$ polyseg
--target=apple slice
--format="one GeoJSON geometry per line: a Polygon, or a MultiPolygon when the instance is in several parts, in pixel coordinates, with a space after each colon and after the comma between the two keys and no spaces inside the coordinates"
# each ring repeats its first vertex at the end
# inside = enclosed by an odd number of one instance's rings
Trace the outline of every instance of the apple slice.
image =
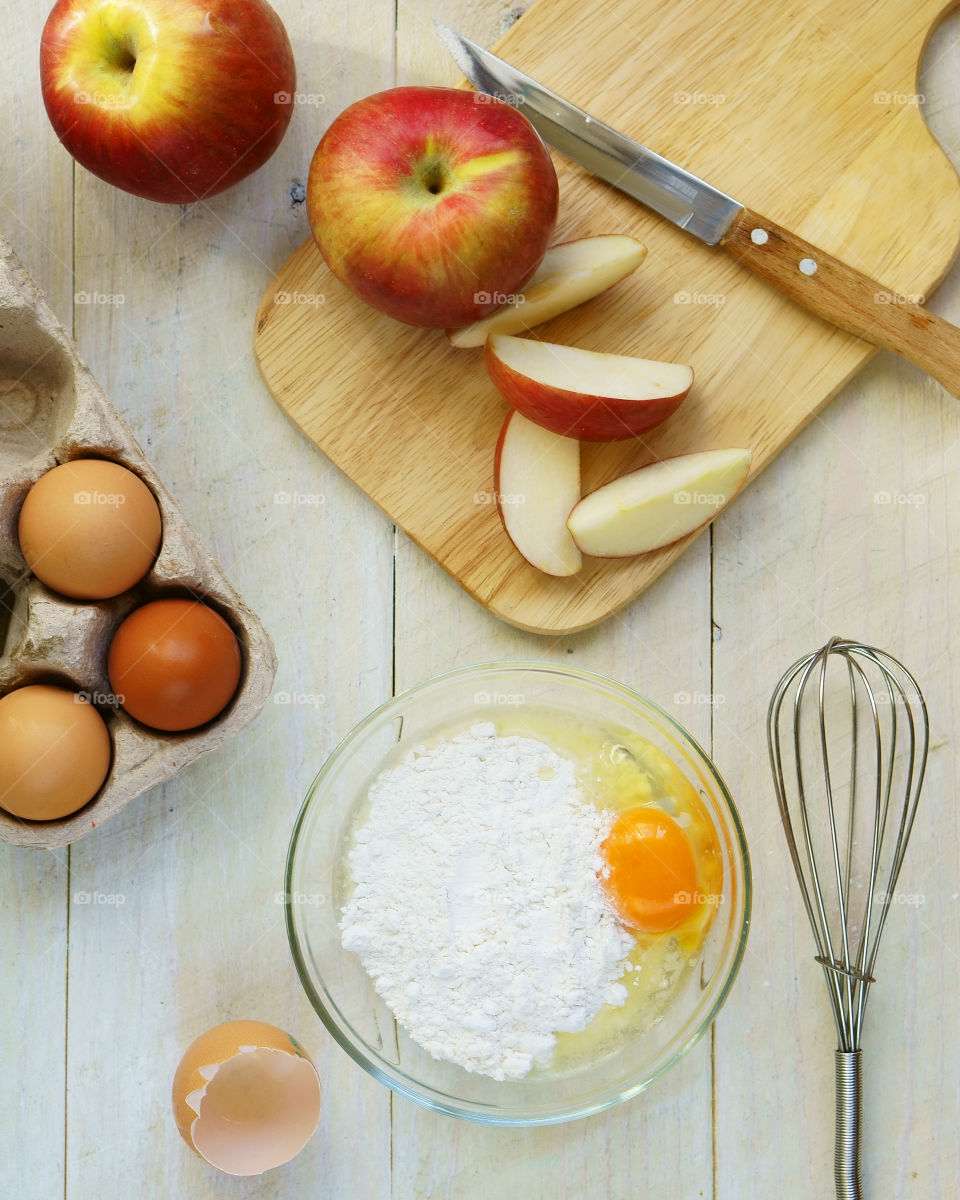
{"type": "Polygon", "coordinates": [[[735,495],[746,479],[752,459],[752,451],[745,449],[717,449],[690,454],[656,462],[612,481],[583,498],[570,513],[567,526],[582,553],[597,557],[625,557],[645,553],[669,544],[689,534],[712,519],[735,495]]]}
{"type": "Polygon", "coordinates": [[[587,350],[504,335],[490,335],[485,346],[485,363],[493,383],[513,406],[531,420],[556,433],[589,441],[615,441],[634,437],[660,423],[675,411],[691,387],[694,372],[688,366],[587,350]]]}
{"type": "Polygon", "coordinates": [[[494,476],[497,505],[506,532],[517,549],[531,565],[552,576],[568,576],[577,573],[582,565],[581,554],[566,526],[567,519],[580,497],[580,442],[548,431],[515,411],[507,415],[495,449],[494,476]]]}
{"type": "Polygon", "coordinates": [[[632,272],[646,258],[646,246],[628,235],[601,235],[559,244],[547,250],[539,266],[521,293],[514,297],[505,297],[502,307],[469,325],[446,331],[451,345],[462,348],[483,346],[489,334],[513,334],[525,331],[562,313],[599,294],[632,272]]]}

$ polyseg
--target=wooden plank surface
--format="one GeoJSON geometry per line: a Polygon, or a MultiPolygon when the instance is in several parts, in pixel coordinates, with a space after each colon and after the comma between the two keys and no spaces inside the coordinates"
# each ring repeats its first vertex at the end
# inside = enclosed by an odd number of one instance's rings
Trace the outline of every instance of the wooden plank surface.
{"type": "MultiPolygon", "coordinates": [[[[130,421],[163,477],[173,482],[189,518],[273,634],[280,662],[273,701],[249,732],[131,806],[140,811],[71,855],[73,891],[124,896],[121,905],[92,904],[72,909],[68,1039],[68,1196],[124,1196],[137,1180],[150,1198],[223,1195],[272,1198],[304,1194],[311,1179],[322,1178],[333,1193],[389,1196],[390,1095],[351,1065],[322,1032],[293,974],[283,926],[283,862],[293,820],[313,774],[340,735],[390,693],[392,536],[383,523],[363,521],[362,496],[270,411],[249,352],[249,316],[261,287],[300,233],[303,166],[324,124],[364,80],[371,87],[391,82],[392,59],[380,60],[393,8],[377,2],[358,11],[342,6],[334,60],[299,53],[298,103],[288,135],[268,168],[223,195],[187,209],[145,204],[77,172],[77,289],[126,296],[122,306],[77,309],[77,336],[91,366],[130,421]],[[230,1180],[184,1150],[168,1119],[169,1086],[179,1056],[198,1031],[233,1017],[254,1017],[288,1028],[317,1056],[330,1101],[321,1131],[297,1161],[261,1180],[230,1180]],[[370,1153],[357,1159],[340,1153],[360,1123],[370,1153]],[[117,989],[103,986],[123,961],[132,965],[117,989]],[[91,1080],[100,1080],[102,1104],[84,1102],[91,1080]],[[341,547],[336,555],[316,554],[323,544],[341,547]],[[110,1030],[110,1045],[87,1033],[110,1030]],[[321,632],[310,614],[328,614],[321,632]]],[[[291,36],[304,41],[316,7],[306,0],[282,6],[291,36]]]]}
{"type": "MultiPolygon", "coordinates": [[[[69,876],[68,853],[62,850],[44,854],[4,846],[0,859],[0,1082],[0,1195],[61,1196],[65,1186],[66,991],[69,876]],[[33,1025],[32,1014],[43,1018],[33,1025]]],[[[69,159],[62,155],[41,104],[34,76],[37,50],[44,14],[33,5],[21,4],[14,13],[0,12],[0,30],[10,65],[3,88],[0,185],[0,228],[42,286],[59,318],[70,328],[73,305],[72,259],[74,234],[71,216],[73,175],[69,159]]]]}
{"type": "MultiPolygon", "coordinates": [[[[942,1132],[959,1119],[960,945],[958,822],[955,790],[956,684],[957,556],[950,518],[960,500],[960,405],[920,371],[881,353],[795,442],[745,498],[739,512],[716,522],[714,541],[715,688],[727,701],[714,712],[714,752],[740,802],[755,873],[757,912],[739,984],[716,1026],[717,1200],[763,1200],[777,1193],[810,1200],[829,1195],[833,1148],[834,1037],[822,970],[813,960],[812,937],[794,883],[769,778],[764,742],[767,695],[786,666],[836,633],[886,648],[911,667],[924,691],[931,715],[931,748],[927,782],[897,891],[909,901],[893,910],[883,934],[864,1029],[864,1195],[943,1200],[956,1195],[960,1168],[957,1141],[942,1132]]],[[[930,124],[955,163],[960,161],[957,24],[953,19],[933,36],[918,86],[930,124]]],[[[931,306],[954,323],[960,318],[960,275],[954,269],[931,306]]]]}
{"type": "MultiPolygon", "coordinates": [[[[718,8],[708,2],[664,5],[658,0],[541,0],[502,40],[502,55],[566,97],[901,294],[924,294],[944,275],[960,240],[960,191],[955,173],[921,122],[914,78],[921,47],[943,0],[884,0],[881,20],[864,0],[839,0],[821,9],[735,0],[718,8]]],[[[481,603],[521,628],[547,632],[576,631],[600,620],[635,596],[688,546],[690,539],[638,559],[587,561],[575,578],[550,578],[528,565],[504,535],[495,506],[474,501],[492,489],[493,449],[506,409],[475,352],[453,350],[439,331],[415,330],[374,313],[338,283],[309,239],[267,288],[257,314],[255,346],[262,373],[277,401],[303,431],[481,603]],[[285,302],[288,296],[323,298],[318,304],[285,302]]],[[[793,306],[722,253],[692,238],[571,164],[557,159],[561,201],[557,240],[599,233],[632,233],[651,249],[645,264],[609,293],[536,330],[546,340],[694,365],[695,389],[674,417],[639,440],[583,448],[584,491],[657,458],[719,446],[749,446],[756,476],[871,354],[871,348],[793,306]]]]}
{"type": "MultiPolygon", "coordinates": [[[[31,1200],[215,1200],[238,1197],[296,1200],[495,1200],[508,1196],[566,1200],[821,1199],[831,1193],[832,1087],[831,1021],[776,820],[762,735],[767,694],[789,661],[837,631],[874,639],[907,661],[929,694],[934,738],[928,786],[903,875],[903,890],[924,898],[890,917],[866,1024],[865,1172],[871,1195],[904,1200],[954,1200],[958,1163],[960,950],[958,774],[951,748],[957,715],[957,557],[950,525],[960,503],[960,407],[935,384],[886,355],[878,355],[744,496],[644,597],[593,630],[545,639],[507,626],[487,613],[292,428],[265,393],[248,346],[253,311],[272,274],[306,236],[301,190],[311,149],[325,125],[349,101],[390,82],[453,78],[429,31],[434,10],[420,0],[360,6],[329,0],[320,27],[312,0],[276,0],[297,52],[303,100],[279,154],[252,180],[203,207],[170,210],[123,196],[71,167],[45,124],[34,63],[41,19],[30,0],[13,0],[0,13],[0,34],[11,51],[1,122],[0,228],[39,280],[80,346],[187,514],[274,637],[280,662],[274,702],[250,729],[69,851],[39,855],[0,846],[0,1194],[31,1200]],[[607,672],[657,699],[710,748],[737,797],[752,849],[757,887],[753,929],[740,980],[710,1036],[641,1098],[594,1120],[522,1133],[452,1122],[392,1095],[332,1044],[299,988],[288,953],[278,897],[286,842],[302,795],[333,743],[390,692],[457,663],[534,655],[607,672]],[[263,1017],[291,1029],[316,1056],[327,1100],[318,1134],[294,1164],[252,1182],[221,1177],[185,1150],[168,1111],[169,1081],[182,1048],[205,1026],[235,1016],[263,1017]],[[121,307],[72,306],[74,291],[125,295],[121,307]],[[720,702],[683,704],[683,693],[720,702]]],[[[954,163],[960,163],[960,22],[952,17],[932,40],[921,85],[927,117],[954,163]]],[[[450,0],[447,21],[488,44],[508,25],[512,8],[498,0],[450,0]]],[[[938,312],[960,320],[960,272],[954,270],[933,302],[938,312]]],[[[650,287],[673,289],[650,264],[650,287]]]]}

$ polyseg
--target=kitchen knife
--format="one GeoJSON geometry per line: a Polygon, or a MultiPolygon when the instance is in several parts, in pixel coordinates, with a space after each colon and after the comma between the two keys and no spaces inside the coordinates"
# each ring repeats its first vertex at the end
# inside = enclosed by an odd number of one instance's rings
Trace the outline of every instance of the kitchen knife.
{"type": "Polygon", "coordinates": [[[516,68],[443,24],[435,22],[440,38],[466,77],[480,91],[505,101],[523,112],[550,146],[709,245],[717,245],[788,298],[836,326],[875,345],[891,350],[929,373],[954,395],[960,397],[960,330],[928,310],[861,273],[568,102],[516,68]]]}

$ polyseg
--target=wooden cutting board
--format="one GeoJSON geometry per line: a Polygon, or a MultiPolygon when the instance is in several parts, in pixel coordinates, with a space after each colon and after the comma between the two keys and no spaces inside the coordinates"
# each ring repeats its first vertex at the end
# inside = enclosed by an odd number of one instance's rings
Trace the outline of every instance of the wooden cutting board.
{"type": "MultiPolygon", "coordinates": [[[[564,96],[903,295],[928,295],[947,271],[960,243],[960,181],[923,121],[915,80],[928,33],[951,6],[939,0],[837,0],[800,6],[741,0],[540,0],[498,43],[503,56],[564,96]]],[[[422,331],[393,322],[361,304],[328,271],[310,239],[282,267],[262,299],[256,318],[255,351],[261,372],[277,402],[309,438],[478,600],[497,616],[530,631],[557,634],[596,624],[638,595],[693,539],[640,558],[616,561],[588,560],[581,575],[561,581],[527,566],[503,532],[492,498],[494,444],[506,410],[483,368],[482,351],[452,350],[441,331],[422,331]]],[[[601,297],[537,329],[537,337],[596,350],[689,362],[696,370],[695,386],[677,414],[640,444],[583,445],[584,491],[656,458],[713,447],[750,446],[756,475],[870,357],[874,349],[796,308],[718,251],[708,248],[564,160],[557,159],[562,205],[556,241],[598,233],[629,232],[649,245],[649,256],[634,275],[601,297]]]]}

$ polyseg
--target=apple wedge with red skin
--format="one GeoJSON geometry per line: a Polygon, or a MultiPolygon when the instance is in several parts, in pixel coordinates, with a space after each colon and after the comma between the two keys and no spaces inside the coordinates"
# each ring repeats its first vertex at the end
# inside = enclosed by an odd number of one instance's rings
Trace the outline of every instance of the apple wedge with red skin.
{"type": "Polygon", "coordinates": [[[485,346],[485,364],[492,381],[507,401],[527,418],[556,433],[588,441],[617,441],[634,437],[661,423],[677,409],[692,385],[694,371],[688,366],[587,350],[506,335],[490,335],[485,346]]]}
{"type": "Polygon", "coordinates": [[[628,235],[598,235],[555,245],[547,250],[540,264],[520,293],[504,296],[499,308],[469,325],[447,331],[448,341],[457,348],[483,347],[489,335],[522,333],[569,310],[602,293],[634,271],[647,255],[646,246],[628,235]]]}
{"type": "Polygon", "coordinates": [[[617,558],[643,554],[679,540],[712,520],[744,485],[753,457],[748,449],[714,449],[662,460],[616,479],[582,498],[568,515],[567,526],[581,552],[594,557],[617,558]]]}
{"type": "Polygon", "coordinates": [[[515,411],[508,415],[502,427],[495,451],[494,482],[498,511],[506,531],[517,550],[533,566],[550,575],[561,577],[576,574],[582,567],[582,557],[566,525],[567,518],[580,497],[580,449],[578,441],[548,431],[515,411]]]}

